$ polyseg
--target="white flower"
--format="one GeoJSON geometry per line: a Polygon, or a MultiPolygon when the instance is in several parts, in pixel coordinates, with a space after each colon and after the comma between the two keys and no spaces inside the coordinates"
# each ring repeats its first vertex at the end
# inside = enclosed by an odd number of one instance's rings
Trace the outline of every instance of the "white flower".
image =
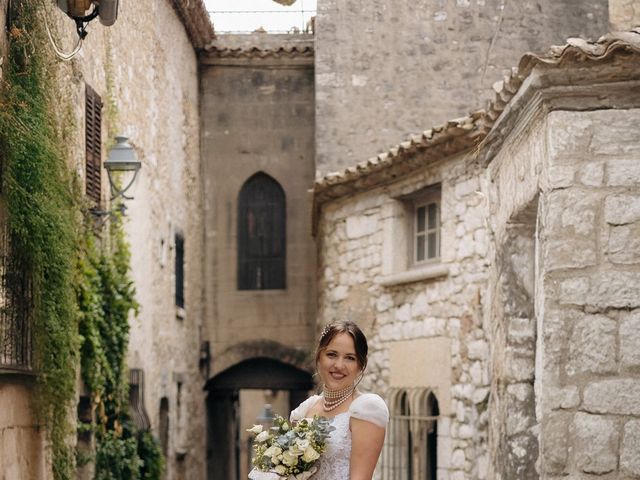
{"type": "Polygon", "coordinates": [[[303,456],[302,455],[302,460],[308,463],[308,462],[312,462],[316,460],[320,457],[320,455],[312,446],[308,446],[305,450],[303,456]]]}
{"type": "Polygon", "coordinates": [[[295,441],[298,448],[303,451],[306,450],[309,445],[309,440],[307,439],[296,438],[296,440],[295,441]]]}
{"type": "Polygon", "coordinates": [[[286,473],[287,469],[283,465],[279,465],[274,468],[275,473],[276,473],[281,476],[284,476],[286,473]]]}
{"type": "Polygon", "coordinates": [[[279,446],[275,445],[271,445],[268,449],[264,451],[263,456],[271,458],[271,462],[275,465],[277,465],[281,462],[279,457],[282,452],[282,450],[279,446]]]}
{"type": "Polygon", "coordinates": [[[263,442],[269,439],[270,435],[269,435],[268,431],[262,431],[256,436],[255,440],[258,442],[263,442]]]}
{"type": "Polygon", "coordinates": [[[281,427],[282,430],[284,431],[288,431],[290,427],[288,423],[286,422],[284,422],[281,427]]]}
{"type": "Polygon", "coordinates": [[[258,434],[262,432],[263,430],[263,426],[259,424],[255,424],[252,428],[245,430],[248,432],[255,433],[253,434],[258,434]]]}
{"type": "Polygon", "coordinates": [[[293,466],[297,465],[298,461],[298,456],[292,453],[288,450],[282,454],[282,461],[285,465],[289,466],[293,466]]]}

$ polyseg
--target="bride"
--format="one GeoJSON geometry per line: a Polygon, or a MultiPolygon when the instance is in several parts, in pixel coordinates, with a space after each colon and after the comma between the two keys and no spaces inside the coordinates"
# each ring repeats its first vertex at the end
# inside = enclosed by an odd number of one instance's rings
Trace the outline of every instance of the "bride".
{"type": "MultiPolygon", "coordinates": [[[[319,461],[317,474],[313,475],[312,480],[371,480],[382,448],[389,415],[387,407],[382,398],[375,394],[359,392],[356,388],[363,376],[367,363],[368,347],[366,337],[357,325],[350,321],[339,321],[327,325],[322,332],[316,350],[316,367],[323,384],[323,394],[311,396],[291,413],[290,420],[294,422],[316,415],[330,419],[335,429],[327,440],[326,449],[319,461]]],[[[259,480],[264,477],[254,470],[249,478],[259,480]]]]}

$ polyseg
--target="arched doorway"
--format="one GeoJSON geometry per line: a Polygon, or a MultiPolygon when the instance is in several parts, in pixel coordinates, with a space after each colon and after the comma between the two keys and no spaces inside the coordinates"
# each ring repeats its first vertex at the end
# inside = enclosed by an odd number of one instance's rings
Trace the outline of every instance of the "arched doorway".
{"type": "Polygon", "coordinates": [[[285,415],[307,397],[308,393],[313,387],[312,377],[309,372],[275,359],[263,357],[254,357],[240,362],[226,369],[210,379],[205,387],[208,391],[207,401],[208,427],[207,456],[208,480],[239,480],[246,477],[246,446],[243,434],[247,422],[255,423],[255,411],[261,411],[265,402],[260,401],[262,392],[265,397],[271,396],[278,399],[281,409],[275,413],[285,415]]]}

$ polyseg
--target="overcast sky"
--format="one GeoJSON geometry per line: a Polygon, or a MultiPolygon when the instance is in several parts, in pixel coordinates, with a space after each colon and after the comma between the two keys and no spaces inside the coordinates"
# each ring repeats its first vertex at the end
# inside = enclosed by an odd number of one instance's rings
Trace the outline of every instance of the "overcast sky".
{"type": "Polygon", "coordinates": [[[205,0],[206,5],[212,16],[216,32],[234,31],[243,32],[252,31],[260,27],[272,32],[284,32],[289,31],[295,27],[303,31],[309,18],[315,14],[317,0],[297,0],[290,6],[283,6],[272,0],[205,0]],[[248,12],[246,13],[224,13],[226,12],[248,12]]]}

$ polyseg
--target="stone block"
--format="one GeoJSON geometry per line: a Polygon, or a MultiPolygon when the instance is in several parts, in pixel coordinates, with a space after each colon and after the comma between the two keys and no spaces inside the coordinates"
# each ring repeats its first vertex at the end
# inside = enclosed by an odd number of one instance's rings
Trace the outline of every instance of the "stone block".
{"type": "Polygon", "coordinates": [[[547,417],[543,423],[541,429],[540,441],[541,449],[541,464],[543,471],[547,474],[561,474],[566,470],[568,455],[568,436],[569,428],[573,415],[569,413],[561,412],[552,412],[547,417]]]}
{"type": "Polygon", "coordinates": [[[356,216],[351,216],[346,219],[346,231],[348,239],[355,239],[375,233],[378,228],[378,217],[374,215],[360,215],[356,216]]]}
{"type": "Polygon", "coordinates": [[[597,239],[595,235],[590,237],[577,237],[567,238],[565,237],[544,242],[543,247],[543,259],[546,269],[550,271],[561,269],[576,268],[583,268],[589,266],[596,265],[598,261],[597,254],[597,239]]]}
{"type": "Polygon", "coordinates": [[[569,345],[569,360],[566,371],[569,376],[584,373],[610,373],[616,371],[616,321],[601,315],[584,315],[574,326],[569,345]]]}
{"type": "Polygon", "coordinates": [[[571,435],[573,444],[574,460],[577,468],[584,473],[603,474],[616,470],[617,460],[618,431],[614,420],[601,416],[579,412],[575,415],[571,430],[571,435]]]}
{"type": "Polygon", "coordinates": [[[606,197],[605,202],[604,214],[606,222],[612,225],[622,225],[640,221],[640,195],[635,194],[613,194],[606,197]]]}
{"type": "Polygon", "coordinates": [[[608,162],[606,167],[607,171],[607,180],[606,184],[609,186],[632,186],[640,184],[640,161],[637,159],[622,159],[618,160],[612,160],[608,162]]]}
{"type": "Polygon", "coordinates": [[[640,420],[635,419],[629,421],[625,424],[624,429],[620,457],[620,469],[623,473],[635,478],[640,477],[640,420]]]}
{"type": "Polygon", "coordinates": [[[584,390],[582,407],[586,412],[628,415],[640,415],[640,381],[634,378],[625,378],[623,379],[610,379],[592,382],[588,384],[584,390]]]}
{"type": "Polygon", "coordinates": [[[588,186],[601,186],[603,182],[604,174],[604,162],[590,162],[583,165],[580,169],[578,175],[578,179],[583,185],[588,186]]]}
{"type": "Polygon", "coordinates": [[[626,368],[640,367],[640,311],[636,310],[622,316],[620,320],[620,355],[621,367],[626,368]]]}
{"type": "Polygon", "coordinates": [[[593,122],[592,119],[585,115],[579,117],[573,116],[570,120],[561,118],[563,116],[555,113],[549,116],[550,123],[548,131],[549,133],[549,154],[552,162],[555,164],[563,162],[566,157],[573,157],[579,154],[585,153],[592,136],[591,130],[593,122]]]}
{"type": "Polygon", "coordinates": [[[595,232],[595,218],[600,207],[601,199],[598,194],[572,188],[561,190],[553,191],[548,194],[545,203],[545,209],[547,213],[545,229],[551,238],[558,236],[566,238],[571,235],[592,236],[595,232]]]}
{"type": "Polygon", "coordinates": [[[610,228],[607,249],[607,255],[610,262],[620,264],[629,264],[640,263],[640,222],[636,222],[628,225],[613,226],[610,228]]]}
{"type": "Polygon", "coordinates": [[[636,126],[640,120],[640,112],[638,109],[630,110],[618,110],[613,109],[600,111],[598,115],[592,115],[594,121],[593,130],[593,135],[591,139],[590,148],[593,153],[597,155],[618,155],[623,156],[634,155],[640,153],[640,144],[638,131],[636,126]]]}
{"type": "Polygon", "coordinates": [[[555,189],[566,188],[574,184],[575,168],[573,165],[552,165],[548,170],[548,177],[549,185],[551,189],[555,189]]]}
{"type": "Polygon", "coordinates": [[[580,395],[577,387],[573,386],[567,387],[544,387],[543,402],[545,410],[568,409],[579,407],[580,402],[580,395]]]}
{"type": "Polygon", "coordinates": [[[614,271],[597,272],[588,277],[584,276],[571,278],[561,281],[558,293],[558,300],[561,304],[590,305],[602,308],[612,307],[617,308],[632,308],[640,306],[640,272],[614,271]]]}
{"type": "Polygon", "coordinates": [[[480,187],[479,184],[479,180],[477,177],[473,177],[467,180],[457,183],[454,188],[455,196],[459,199],[471,193],[478,191],[480,187]]]}

